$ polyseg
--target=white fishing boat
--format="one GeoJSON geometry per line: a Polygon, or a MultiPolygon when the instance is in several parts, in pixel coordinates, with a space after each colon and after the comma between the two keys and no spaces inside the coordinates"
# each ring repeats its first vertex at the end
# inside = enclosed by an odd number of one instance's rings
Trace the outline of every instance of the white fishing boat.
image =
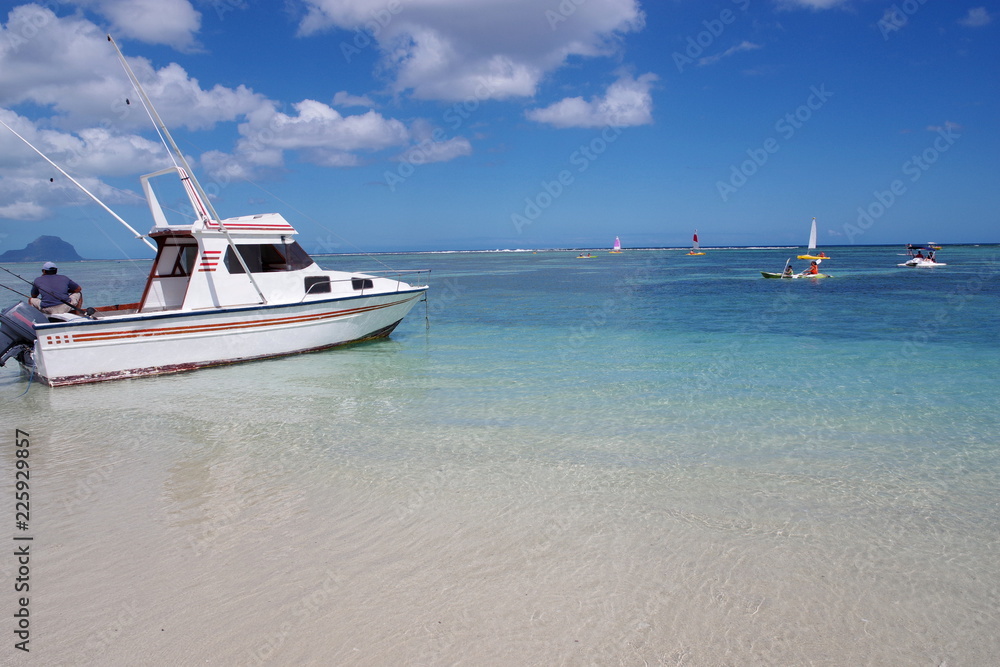
{"type": "MultiPolygon", "coordinates": [[[[153,218],[153,228],[142,240],[157,251],[142,293],[137,302],[104,306],[58,315],[46,315],[22,301],[0,313],[0,365],[14,358],[25,370],[52,387],[177,372],[198,368],[313,351],[388,336],[428,289],[408,284],[394,276],[323,270],[295,240],[296,230],[280,214],[270,213],[220,219],[121,53],[109,37],[134,88],[162,134],[175,165],[140,178],[153,218]],[[154,178],[170,174],[178,176],[197,217],[186,224],[170,224],[150,183],[154,178]]],[[[107,207],[5,123],[6,127],[109,211],[107,207]]]]}
{"type": "Polygon", "coordinates": [[[614,254],[619,254],[622,252],[621,247],[620,239],[616,236],[613,246],[612,250],[609,251],[609,253],[614,254]]]}

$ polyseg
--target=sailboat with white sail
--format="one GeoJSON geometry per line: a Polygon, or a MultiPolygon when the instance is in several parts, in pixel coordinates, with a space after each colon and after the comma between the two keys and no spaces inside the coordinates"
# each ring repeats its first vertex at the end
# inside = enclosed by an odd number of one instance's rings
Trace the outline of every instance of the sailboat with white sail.
{"type": "MultiPolygon", "coordinates": [[[[812,217],[807,250],[812,251],[816,249],[817,245],[817,225],[816,218],[812,217]]],[[[802,255],[797,255],[798,259],[814,260],[815,259],[831,259],[822,251],[818,254],[810,252],[802,255]]]]}
{"type": "MultiPolygon", "coordinates": [[[[174,165],[139,178],[154,220],[150,233],[139,237],[157,252],[138,301],[49,315],[22,301],[0,312],[0,365],[13,358],[25,370],[52,387],[178,372],[216,365],[315,351],[355,342],[387,337],[429,288],[411,285],[394,276],[323,270],[295,240],[297,232],[280,214],[268,213],[220,218],[115,42],[108,36],[132,85],[158,129],[174,165]],[[178,177],[195,213],[186,224],[169,224],[153,189],[152,180],[170,174],[178,177]]],[[[7,128],[72,181],[71,177],[4,122],[7,128]]],[[[110,212],[95,196],[79,187],[110,212]]]]}

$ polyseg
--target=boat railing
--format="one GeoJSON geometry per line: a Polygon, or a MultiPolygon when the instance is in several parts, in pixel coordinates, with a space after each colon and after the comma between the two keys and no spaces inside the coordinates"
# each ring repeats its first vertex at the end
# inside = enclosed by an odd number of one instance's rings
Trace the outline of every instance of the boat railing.
{"type": "Polygon", "coordinates": [[[396,281],[396,291],[398,292],[403,283],[399,276],[406,275],[430,274],[432,269],[412,269],[410,270],[390,270],[368,271],[367,274],[375,275],[379,275],[380,277],[389,278],[395,277],[396,281]]]}

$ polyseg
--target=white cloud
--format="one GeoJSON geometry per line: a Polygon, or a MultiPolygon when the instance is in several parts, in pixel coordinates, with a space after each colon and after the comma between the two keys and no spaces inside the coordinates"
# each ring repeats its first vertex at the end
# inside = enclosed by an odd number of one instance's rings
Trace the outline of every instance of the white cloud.
{"type": "Polygon", "coordinates": [[[732,47],[721,53],[706,57],[701,58],[697,64],[704,66],[713,64],[727,57],[739,52],[760,49],[761,45],[746,41],[744,41],[739,44],[732,47]]]}
{"type": "Polygon", "coordinates": [[[111,24],[111,33],[116,36],[126,37],[151,44],[160,44],[170,46],[181,51],[191,51],[197,48],[195,34],[199,31],[201,23],[201,15],[188,0],[76,0],[75,4],[86,8],[107,18],[111,24]]]}
{"type": "Polygon", "coordinates": [[[847,5],[850,0],[777,0],[777,5],[779,9],[784,9],[788,10],[804,8],[816,11],[834,8],[847,5]]]}
{"type": "MultiPolygon", "coordinates": [[[[236,120],[271,104],[265,97],[242,85],[234,89],[217,85],[209,90],[202,89],[197,79],[190,78],[182,67],[173,63],[155,71],[146,59],[130,59],[130,63],[144,89],[168,127],[186,127],[190,129],[210,129],[218,122],[236,120]]],[[[131,93],[129,98],[137,113],[135,120],[148,126],[149,120],[139,106],[135,94],[131,93]]]]}
{"type": "MultiPolygon", "coordinates": [[[[7,110],[0,110],[0,118],[51,160],[79,180],[86,177],[131,175],[143,171],[152,171],[167,165],[169,161],[165,148],[161,144],[133,134],[119,135],[102,128],[87,128],[75,133],[36,128],[32,122],[7,110]]],[[[5,128],[0,128],[0,171],[40,178],[54,176],[58,179],[64,178],[25,144],[5,128]]]]}
{"type": "Polygon", "coordinates": [[[0,219],[6,219],[24,221],[34,221],[41,220],[47,217],[49,213],[47,209],[34,202],[26,201],[18,201],[11,204],[0,206],[0,219]]]}
{"type": "MultiPolygon", "coordinates": [[[[613,55],[618,49],[617,38],[623,33],[641,30],[645,21],[637,0],[596,0],[541,3],[534,0],[358,0],[305,0],[309,11],[300,24],[300,34],[311,35],[336,26],[372,38],[383,57],[383,68],[394,77],[393,86],[397,92],[410,91],[415,98],[451,101],[531,97],[544,75],[562,66],[570,56],[592,57],[613,55]]],[[[349,38],[341,45],[356,48],[349,38]]]]}
{"type": "Polygon", "coordinates": [[[246,141],[253,141],[255,134],[259,132],[258,140],[265,144],[284,149],[320,148],[349,151],[360,150],[378,150],[405,142],[408,136],[405,126],[398,120],[385,118],[373,110],[358,115],[344,116],[328,105],[312,100],[305,100],[294,105],[297,115],[291,116],[277,111],[269,116],[263,113],[255,114],[249,124],[241,125],[240,130],[246,141]]]}
{"type": "Polygon", "coordinates": [[[202,162],[212,175],[217,177],[254,178],[260,170],[282,168],[286,151],[296,151],[304,161],[326,167],[346,167],[360,164],[359,152],[372,152],[407,144],[411,134],[401,121],[384,117],[372,109],[362,114],[344,116],[330,106],[314,100],[305,100],[292,106],[297,114],[291,115],[279,111],[272,105],[264,106],[249,114],[247,121],[239,126],[241,138],[237,143],[233,156],[214,150],[203,155],[202,162]]]}
{"type": "Polygon", "coordinates": [[[963,18],[958,21],[959,24],[968,27],[982,27],[992,22],[992,17],[985,7],[977,7],[969,9],[967,14],[963,18]]]}
{"type": "Polygon", "coordinates": [[[925,128],[927,131],[938,132],[964,129],[962,125],[951,121],[945,121],[943,125],[930,125],[925,128]]]}
{"type": "MultiPolygon", "coordinates": [[[[0,117],[9,126],[106,204],[134,203],[140,199],[137,194],[111,187],[101,179],[109,176],[132,175],[138,172],[151,171],[168,165],[166,151],[160,144],[135,135],[115,135],[102,128],[90,128],[74,134],[48,129],[40,130],[30,121],[7,110],[0,109],[0,117]]],[[[10,219],[37,220],[48,216],[51,207],[87,203],[91,201],[80,189],[39,156],[6,128],[0,127],[0,201],[15,202],[4,207],[10,219]]]]}
{"type": "MultiPolygon", "coordinates": [[[[120,195],[96,178],[149,172],[165,164],[166,150],[157,142],[141,138],[136,132],[149,132],[153,126],[125,76],[104,30],[79,12],[62,18],[40,5],[23,5],[13,8],[0,26],[0,107],[30,108],[33,121],[0,109],[5,118],[52,159],[80,179],[91,178],[93,187],[113,200],[120,195]]],[[[302,160],[325,166],[352,166],[362,162],[357,154],[412,145],[414,140],[405,124],[372,111],[348,116],[321,102],[306,100],[294,105],[294,113],[280,113],[280,104],[244,86],[205,88],[176,62],[157,68],[147,58],[127,57],[130,64],[169,129],[212,130],[221,123],[237,123],[240,136],[231,154],[215,149],[201,156],[201,164],[216,175],[249,177],[263,170],[283,168],[286,151],[295,151],[302,160]]],[[[56,200],[57,187],[47,181],[51,168],[31,153],[0,127],[0,176],[9,186],[15,173],[39,180],[38,201],[43,205],[56,200]]],[[[143,0],[132,2],[87,0],[84,7],[128,24],[131,34],[141,34],[141,18],[130,14],[146,7],[143,0]]],[[[183,19],[188,2],[157,4],[157,12],[162,5],[166,12],[159,20],[176,48],[194,43],[179,37],[178,24],[193,36],[198,22],[183,19]]],[[[466,139],[456,139],[427,146],[429,159],[444,160],[472,151],[466,139]]],[[[334,95],[334,105],[373,107],[371,99],[342,92],[334,95]]],[[[8,188],[4,204],[24,198],[8,188]]],[[[67,191],[64,201],[76,198],[67,191]]]]}
{"type": "Polygon", "coordinates": [[[448,161],[461,157],[471,155],[473,151],[471,143],[464,137],[453,137],[445,140],[443,131],[437,130],[428,122],[424,120],[418,120],[413,123],[411,130],[413,145],[392,159],[417,165],[448,161]]]}
{"type": "Polygon", "coordinates": [[[549,124],[559,128],[612,126],[619,127],[652,124],[652,101],[650,90],[657,78],[656,74],[648,73],[635,79],[628,75],[624,75],[617,81],[609,86],[604,96],[586,101],[580,97],[566,98],[545,108],[530,110],[526,113],[527,118],[536,122],[549,124]]]}
{"type": "MultiPolygon", "coordinates": [[[[65,130],[100,125],[122,131],[150,128],[150,121],[142,109],[103,31],[91,22],[77,15],[58,18],[50,10],[34,5],[23,5],[11,11],[6,25],[0,29],[0,64],[0,105],[12,106],[26,103],[53,110],[52,124],[65,130]]],[[[145,58],[128,58],[131,65],[168,126],[206,129],[221,121],[235,120],[266,103],[266,99],[243,86],[233,89],[218,86],[206,91],[177,64],[170,64],[157,71],[145,58]]]]}
{"type": "Polygon", "coordinates": [[[352,95],[344,91],[338,91],[334,96],[332,102],[335,106],[344,107],[371,107],[375,106],[374,102],[367,96],[358,96],[352,95]]]}

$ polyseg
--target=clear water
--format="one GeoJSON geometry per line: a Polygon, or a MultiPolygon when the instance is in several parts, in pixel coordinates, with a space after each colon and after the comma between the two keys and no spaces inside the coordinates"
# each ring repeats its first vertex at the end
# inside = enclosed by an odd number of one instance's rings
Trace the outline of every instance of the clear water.
{"type": "MultiPolygon", "coordinates": [[[[679,251],[628,251],[580,261],[574,252],[463,253],[320,258],[330,269],[431,268],[430,293],[388,340],[320,353],[164,377],[55,389],[27,383],[10,365],[0,371],[3,426],[31,432],[38,597],[32,600],[39,663],[213,664],[990,664],[999,653],[1000,577],[995,566],[1000,540],[1000,448],[997,444],[1000,367],[1000,247],[968,247],[942,250],[943,268],[903,269],[897,247],[831,248],[824,280],[764,280],[759,271],[780,271],[797,249],[710,249],[696,258],[679,251]]],[[[85,262],[60,268],[84,286],[89,305],[137,299],[145,263],[85,262]]],[[[13,492],[10,447],[3,484],[13,492]]],[[[13,592],[1,602],[13,614],[13,592]]]]}

